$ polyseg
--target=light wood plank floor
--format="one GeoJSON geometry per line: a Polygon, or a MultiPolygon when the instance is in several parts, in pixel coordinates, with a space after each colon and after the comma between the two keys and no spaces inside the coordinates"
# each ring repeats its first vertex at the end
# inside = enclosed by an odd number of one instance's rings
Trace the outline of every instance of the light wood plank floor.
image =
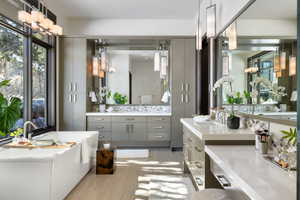
{"type": "Polygon", "coordinates": [[[190,199],[190,195],[195,192],[192,184],[187,176],[183,174],[183,159],[182,152],[172,152],[168,149],[157,149],[153,150],[150,150],[150,157],[146,159],[123,159],[117,160],[117,169],[114,175],[96,175],[94,169],[89,173],[68,196],[65,200],[136,200],[147,199],[151,200],[162,199],[167,199],[171,200],[176,199],[190,199]]]}

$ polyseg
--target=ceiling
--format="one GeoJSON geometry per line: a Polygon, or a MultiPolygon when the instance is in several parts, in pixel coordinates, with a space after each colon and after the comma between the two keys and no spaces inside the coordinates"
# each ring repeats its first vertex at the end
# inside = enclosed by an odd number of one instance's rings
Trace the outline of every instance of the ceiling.
{"type": "Polygon", "coordinates": [[[197,9],[197,4],[198,0],[124,0],[70,0],[47,0],[46,3],[51,6],[52,10],[58,10],[66,16],[64,17],[75,18],[81,18],[88,19],[92,18],[121,19],[194,19],[197,9]]]}
{"type": "Polygon", "coordinates": [[[248,19],[296,19],[297,15],[297,0],[256,0],[246,11],[246,12],[242,14],[241,18],[248,19]]]}

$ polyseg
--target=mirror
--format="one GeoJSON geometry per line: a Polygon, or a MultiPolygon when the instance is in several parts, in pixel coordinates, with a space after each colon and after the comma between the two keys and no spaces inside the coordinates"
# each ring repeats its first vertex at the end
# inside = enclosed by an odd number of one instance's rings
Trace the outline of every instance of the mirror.
{"type": "Polygon", "coordinates": [[[282,0],[275,3],[271,0],[257,0],[235,21],[218,37],[218,65],[217,69],[219,78],[226,76],[232,77],[232,84],[223,84],[218,93],[218,104],[228,105],[228,94],[240,95],[243,99],[238,103],[246,105],[239,107],[239,110],[257,115],[265,115],[271,117],[289,119],[295,121],[296,117],[297,87],[296,78],[297,32],[297,0],[282,0]]]}
{"type": "Polygon", "coordinates": [[[99,92],[103,91],[105,100],[103,102],[111,105],[115,104],[120,105],[130,104],[137,105],[169,105],[170,98],[169,73],[170,75],[169,60],[169,41],[141,40],[95,40],[95,57],[97,64],[95,64],[96,69],[99,68],[98,73],[95,73],[95,77],[99,78],[99,92]]]}

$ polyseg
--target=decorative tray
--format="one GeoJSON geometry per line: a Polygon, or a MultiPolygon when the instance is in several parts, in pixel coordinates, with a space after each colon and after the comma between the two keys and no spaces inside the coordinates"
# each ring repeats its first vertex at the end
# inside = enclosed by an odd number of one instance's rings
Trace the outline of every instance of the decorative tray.
{"type": "MultiPolygon", "coordinates": [[[[264,156],[265,159],[278,167],[286,171],[288,171],[288,168],[287,167],[283,167],[280,163],[274,160],[274,157],[270,156],[264,156]]],[[[297,168],[292,168],[289,170],[295,171],[296,169],[297,168]]]]}

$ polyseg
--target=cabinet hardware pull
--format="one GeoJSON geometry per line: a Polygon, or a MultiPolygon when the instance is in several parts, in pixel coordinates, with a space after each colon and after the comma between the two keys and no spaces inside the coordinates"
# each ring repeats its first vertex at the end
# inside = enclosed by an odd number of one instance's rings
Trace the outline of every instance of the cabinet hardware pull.
{"type": "Polygon", "coordinates": [[[74,83],[74,91],[76,92],[78,88],[78,87],[77,83],[74,83]]]}
{"type": "Polygon", "coordinates": [[[78,102],[77,101],[77,94],[74,94],[74,103],[78,102]]]}
{"type": "Polygon", "coordinates": [[[186,92],[190,91],[189,90],[189,84],[187,83],[186,82],[185,87],[186,92]]]}
{"type": "Polygon", "coordinates": [[[160,119],[155,119],[155,121],[164,121],[166,119],[162,118],[158,118],[160,119]]]}
{"type": "Polygon", "coordinates": [[[158,126],[160,127],[152,127],[155,129],[163,129],[165,127],[162,126],[158,126]]]}
{"type": "Polygon", "coordinates": [[[127,121],[132,121],[136,119],[133,118],[126,118],[127,121]]]}
{"type": "Polygon", "coordinates": [[[184,83],[182,83],[181,85],[181,89],[183,92],[185,88],[184,87],[184,83]]]}
{"type": "Polygon", "coordinates": [[[224,187],[230,187],[231,185],[230,181],[224,176],[226,175],[216,175],[216,177],[219,183],[224,187]]]}
{"type": "Polygon", "coordinates": [[[153,137],[157,138],[163,138],[163,136],[159,135],[153,137]]]}
{"type": "Polygon", "coordinates": [[[198,152],[202,152],[202,149],[198,148],[200,147],[195,147],[195,150],[198,152]]]}
{"type": "Polygon", "coordinates": [[[99,129],[104,129],[104,126],[100,127],[97,128],[99,129]]]}
{"type": "Polygon", "coordinates": [[[189,103],[189,95],[187,93],[185,96],[185,103],[189,103]]]}
{"type": "Polygon", "coordinates": [[[72,95],[70,93],[69,98],[69,102],[72,103],[72,95]]]}
{"type": "Polygon", "coordinates": [[[181,103],[184,103],[184,94],[181,94],[181,103]]]}
{"type": "Polygon", "coordinates": [[[99,135],[99,138],[104,138],[104,136],[103,135],[99,135]]]}
{"type": "Polygon", "coordinates": [[[69,86],[69,90],[71,93],[73,89],[72,85],[72,82],[70,82],[69,86]]]}

